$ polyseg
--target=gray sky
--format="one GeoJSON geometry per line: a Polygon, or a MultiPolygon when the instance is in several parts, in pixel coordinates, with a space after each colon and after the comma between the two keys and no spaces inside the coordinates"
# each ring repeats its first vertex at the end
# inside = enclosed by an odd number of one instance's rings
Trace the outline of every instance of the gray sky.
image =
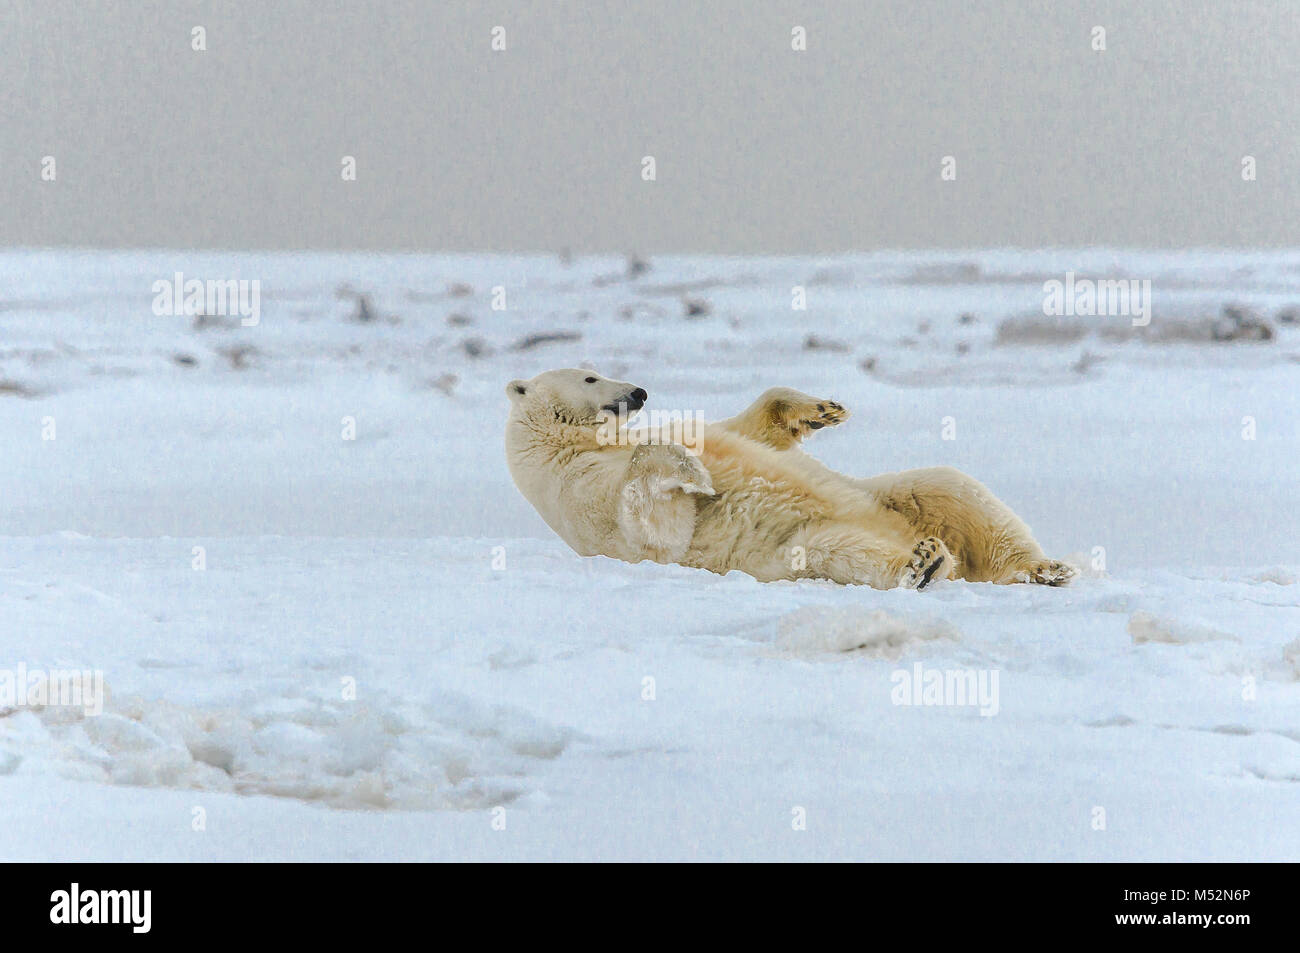
{"type": "Polygon", "coordinates": [[[1163,247],[1300,245],[1300,19],[1295,2],[998,0],[610,2],[414,0],[0,1],[0,244],[267,248],[806,253],[910,247],[1113,245],[1163,247]],[[807,28],[807,52],[790,50],[794,25],[807,28]],[[341,180],[342,156],[357,157],[357,181],[341,180]],[[57,181],[41,182],[41,159],[55,156],[57,181]],[[644,155],[656,157],[657,182],[641,181],[644,155]],[[956,157],[956,181],[940,181],[944,155],[956,157]],[[491,29],[505,27],[507,51],[491,51],[491,29]],[[191,50],[191,28],[205,27],[207,51],[191,50]],[[1257,181],[1242,181],[1241,161],[1255,156],[1257,181]],[[1106,28],[1106,52],[1092,50],[1091,31],[1106,28]]]}

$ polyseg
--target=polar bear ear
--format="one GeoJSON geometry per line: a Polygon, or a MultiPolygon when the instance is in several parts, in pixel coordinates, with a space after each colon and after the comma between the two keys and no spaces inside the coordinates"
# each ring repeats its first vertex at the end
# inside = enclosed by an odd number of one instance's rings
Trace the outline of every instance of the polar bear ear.
{"type": "Polygon", "coordinates": [[[523,380],[518,379],[510,381],[506,388],[506,392],[509,398],[514,402],[524,396],[527,392],[527,382],[523,380]]]}

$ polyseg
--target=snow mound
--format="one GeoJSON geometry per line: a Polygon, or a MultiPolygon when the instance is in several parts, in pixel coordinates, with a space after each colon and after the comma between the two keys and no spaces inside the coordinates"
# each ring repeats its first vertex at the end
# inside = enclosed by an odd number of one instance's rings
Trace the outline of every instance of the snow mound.
{"type": "Polygon", "coordinates": [[[122,785],[274,796],[316,802],[337,808],[424,809],[472,809],[507,803],[530,792],[524,780],[531,762],[557,758],[569,744],[571,732],[544,724],[524,713],[453,696],[440,696],[429,704],[382,704],[294,696],[246,699],[246,703],[224,708],[196,709],[157,700],[127,696],[100,714],[88,716],[67,708],[22,709],[0,718],[0,774],[43,774],[122,785]]]}
{"type": "Polygon", "coordinates": [[[1270,583],[1280,586],[1287,586],[1294,585],[1300,578],[1293,570],[1283,567],[1271,567],[1248,577],[1251,581],[1263,583],[1270,583]]]}
{"type": "Polygon", "coordinates": [[[875,658],[897,659],[915,647],[937,640],[957,640],[959,630],[943,620],[929,617],[901,617],[884,611],[849,607],[806,606],[786,614],[778,620],[778,633],[775,645],[780,654],[807,656],[852,652],[875,658]]]}
{"type": "Polygon", "coordinates": [[[1143,611],[1138,611],[1131,616],[1127,628],[1135,644],[1150,643],[1177,644],[1187,644],[1217,641],[1240,641],[1236,636],[1200,624],[1162,617],[1158,617],[1143,611]]]}

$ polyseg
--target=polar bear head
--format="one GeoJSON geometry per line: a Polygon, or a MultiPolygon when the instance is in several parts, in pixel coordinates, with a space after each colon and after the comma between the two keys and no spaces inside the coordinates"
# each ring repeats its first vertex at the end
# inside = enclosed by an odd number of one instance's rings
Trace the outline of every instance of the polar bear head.
{"type": "Polygon", "coordinates": [[[557,420],[573,424],[598,424],[612,414],[620,418],[642,408],[648,396],[645,390],[628,382],[609,379],[593,371],[578,369],[559,369],[542,373],[528,380],[516,379],[507,384],[506,392],[512,403],[511,416],[538,408],[548,414],[553,412],[557,420]]]}

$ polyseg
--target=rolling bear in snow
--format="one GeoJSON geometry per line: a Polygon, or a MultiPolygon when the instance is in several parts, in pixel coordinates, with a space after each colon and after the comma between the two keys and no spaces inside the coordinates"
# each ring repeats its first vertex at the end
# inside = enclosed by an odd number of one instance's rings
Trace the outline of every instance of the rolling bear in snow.
{"type": "Polygon", "coordinates": [[[801,451],[799,444],[811,431],[842,422],[849,414],[840,404],[785,388],[772,388],[738,416],[695,429],[681,419],[657,428],[626,429],[626,417],[648,400],[644,389],[585,370],[563,368],[506,385],[511,404],[506,433],[507,460],[515,484],[553,530],[581,555],[604,555],[634,562],[648,559],[725,573],[737,569],[762,581],[815,578],[885,589],[901,586],[918,589],[947,578],[1003,583],[1067,584],[1078,574],[1076,567],[1046,557],[1025,524],[981,483],[950,467],[924,468],[859,480],[835,472],[801,451]]]}

